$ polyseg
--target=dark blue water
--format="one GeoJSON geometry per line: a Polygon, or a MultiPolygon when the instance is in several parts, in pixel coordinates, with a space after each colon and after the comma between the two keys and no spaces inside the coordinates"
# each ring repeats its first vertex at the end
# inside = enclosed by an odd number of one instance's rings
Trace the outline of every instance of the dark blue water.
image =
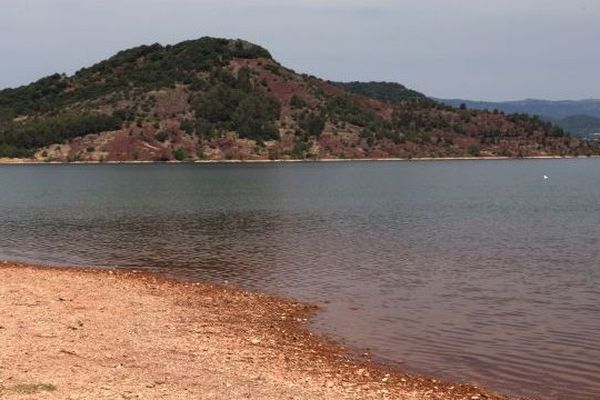
{"type": "Polygon", "coordinates": [[[475,383],[510,392],[542,399],[600,399],[600,159],[584,160],[558,160],[350,163],[226,165],[53,165],[0,167],[0,258],[50,263],[148,268],[186,279],[228,281],[245,287],[293,296],[324,306],[315,323],[318,328],[359,348],[368,348],[380,358],[402,365],[408,370],[475,383]]]}

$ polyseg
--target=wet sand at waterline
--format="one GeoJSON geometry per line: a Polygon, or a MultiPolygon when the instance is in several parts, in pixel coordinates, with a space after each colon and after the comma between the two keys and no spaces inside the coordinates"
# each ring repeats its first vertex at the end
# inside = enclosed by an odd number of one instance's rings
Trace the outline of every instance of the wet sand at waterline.
{"type": "Polygon", "coordinates": [[[5,263],[0,266],[0,399],[235,399],[239,398],[278,399],[506,399],[474,387],[445,383],[432,379],[404,374],[353,356],[337,344],[314,335],[306,326],[314,307],[293,301],[216,285],[172,281],[157,275],[128,271],[64,269],[5,263]]]}

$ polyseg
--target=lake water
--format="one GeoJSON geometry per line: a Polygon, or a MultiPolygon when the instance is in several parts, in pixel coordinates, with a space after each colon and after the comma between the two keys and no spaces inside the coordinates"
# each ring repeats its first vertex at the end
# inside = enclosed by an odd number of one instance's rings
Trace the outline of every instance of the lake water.
{"type": "Polygon", "coordinates": [[[534,398],[580,400],[600,399],[600,159],[580,160],[467,161],[455,162],[383,162],[229,165],[49,165],[0,167],[0,258],[47,263],[133,267],[165,271],[177,278],[231,282],[244,287],[293,296],[325,307],[315,320],[317,328],[358,348],[369,348],[375,356],[415,372],[470,382],[534,398]]]}

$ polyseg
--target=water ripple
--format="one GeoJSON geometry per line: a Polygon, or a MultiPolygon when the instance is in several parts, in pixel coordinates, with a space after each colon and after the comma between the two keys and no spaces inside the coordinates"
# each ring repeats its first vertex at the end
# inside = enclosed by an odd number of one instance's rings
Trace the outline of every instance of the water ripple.
{"type": "Polygon", "coordinates": [[[481,384],[533,398],[560,400],[590,400],[600,398],[600,285],[600,160],[529,161],[438,163],[374,163],[269,165],[0,166],[0,258],[40,262],[148,268],[191,280],[231,281],[249,288],[294,296],[323,306],[325,311],[318,315],[314,326],[359,348],[368,348],[380,358],[423,373],[481,384]],[[539,177],[552,174],[552,182],[544,183],[539,177]]]}

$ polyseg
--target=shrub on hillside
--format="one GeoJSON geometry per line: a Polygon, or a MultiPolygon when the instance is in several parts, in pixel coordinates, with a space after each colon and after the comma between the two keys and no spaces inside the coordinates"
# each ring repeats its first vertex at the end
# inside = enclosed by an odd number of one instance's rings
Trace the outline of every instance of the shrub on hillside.
{"type": "Polygon", "coordinates": [[[187,159],[188,158],[187,154],[185,150],[181,148],[177,148],[177,149],[173,151],[173,157],[178,161],[183,161],[187,159]]]}

